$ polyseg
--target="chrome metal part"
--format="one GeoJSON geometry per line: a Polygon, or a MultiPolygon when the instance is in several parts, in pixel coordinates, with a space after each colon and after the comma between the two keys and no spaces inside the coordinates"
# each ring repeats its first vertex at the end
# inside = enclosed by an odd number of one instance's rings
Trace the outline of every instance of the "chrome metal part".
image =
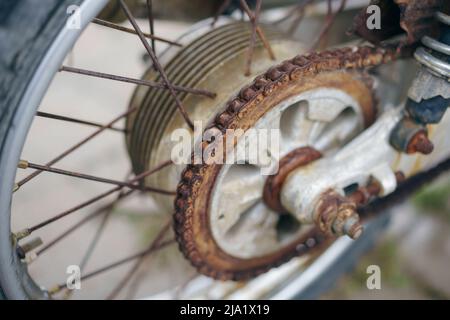
{"type": "Polygon", "coordinates": [[[431,70],[432,73],[449,81],[450,77],[450,65],[444,61],[436,57],[432,54],[423,48],[416,49],[414,56],[417,61],[426,67],[431,70]]]}
{"type": "Polygon", "coordinates": [[[448,28],[450,28],[450,17],[442,12],[437,12],[435,16],[438,21],[443,24],[441,39],[435,39],[425,35],[422,39],[422,44],[432,50],[431,52],[422,47],[418,48],[415,53],[414,56],[418,62],[425,66],[428,70],[436,76],[440,77],[447,81],[450,81],[450,44],[444,42],[444,38],[447,37],[448,32],[448,28]]]}
{"type": "Polygon", "coordinates": [[[442,96],[443,98],[450,99],[450,91],[448,87],[449,85],[445,79],[439,78],[435,76],[425,69],[421,69],[417,75],[408,93],[408,97],[414,101],[418,103],[423,100],[427,100],[433,98],[437,96],[442,96]]]}

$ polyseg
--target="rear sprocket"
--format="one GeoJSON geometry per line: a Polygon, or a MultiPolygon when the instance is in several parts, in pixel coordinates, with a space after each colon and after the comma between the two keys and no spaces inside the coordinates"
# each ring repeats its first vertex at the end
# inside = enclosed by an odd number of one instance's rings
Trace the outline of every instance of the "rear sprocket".
{"type": "MultiPolygon", "coordinates": [[[[288,237],[271,246],[264,246],[265,238],[260,236],[257,232],[265,232],[272,236],[272,240],[280,238],[267,225],[268,221],[274,220],[269,225],[275,230],[284,215],[271,210],[262,199],[262,193],[256,204],[244,206],[243,212],[235,212],[239,206],[230,205],[224,210],[220,210],[228,204],[239,202],[252,187],[251,180],[246,178],[240,170],[237,175],[245,182],[241,192],[234,192],[235,197],[228,198],[220,190],[227,190],[225,181],[232,185],[233,179],[227,180],[225,172],[230,171],[229,166],[217,164],[190,164],[184,169],[177,191],[175,205],[174,226],[177,240],[183,253],[201,273],[222,280],[241,280],[251,278],[283,263],[293,257],[308,253],[324,242],[325,236],[312,226],[300,226],[288,237]],[[232,216],[231,223],[225,222],[225,232],[221,232],[220,227],[221,221],[227,221],[227,214],[232,216]],[[217,198],[226,198],[221,203],[217,198]]],[[[224,112],[219,113],[207,130],[225,133],[227,129],[241,129],[245,131],[255,127],[261,127],[261,123],[273,123],[273,119],[266,120],[277,110],[282,113],[290,109],[294,109],[306,101],[307,115],[314,121],[325,122],[326,114],[329,114],[327,128],[340,121],[345,109],[340,103],[351,105],[351,110],[360,116],[360,126],[340,139],[333,147],[342,146],[358,132],[371,125],[376,116],[376,101],[373,95],[370,78],[357,71],[367,67],[385,63],[395,58],[395,51],[379,50],[367,47],[341,49],[315,54],[301,55],[271,68],[264,74],[255,78],[251,84],[245,87],[232,99],[228,102],[224,112]],[[345,103],[337,97],[348,97],[345,103]],[[314,98],[321,102],[314,104],[314,98]]],[[[332,152],[309,136],[309,139],[302,139],[281,151],[280,158],[302,147],[318,148],[321,152],[332,152]]],[[[290,131],[297,131],[304,135],[311,135],[311,131],[303,131],[302,124],[291,120],[296,118],[295,111],[287,116],[290,120],[278,127],[283,132],[283,125],[290,124],[290,131]]],[[[319,157],[313,151],[308,160],[300,164],[305,165],[319,157]]],[[[202,142],[203,149],[208,148],[209,142],[202,142]]]]}

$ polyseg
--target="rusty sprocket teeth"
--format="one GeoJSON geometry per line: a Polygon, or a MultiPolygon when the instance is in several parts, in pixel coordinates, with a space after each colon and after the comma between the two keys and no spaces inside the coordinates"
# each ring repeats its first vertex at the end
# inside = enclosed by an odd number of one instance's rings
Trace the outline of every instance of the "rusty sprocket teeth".
{"type": "MultiPolygon", "coordinates": [[[[256,77],[251,84],[241,89],[239,93],[226,104],[225,111],[217,115],[214,122],[209,126],[207,130],[214,128],[224,133],[234,118],[245,117],[245,107],[252,103],[260,102],[270,96],[275,88],[285,83],[307,77],[313,77],[322,73],[337,71],[362,70],[369,67],[373,67],[390,62],[402,56],[403,52],[395,47],[389,48],[378,48],[366,46],[342,48],[322,52],[299,55],[276,66],[272,67],[262,75],[256,77]]],[[[290,252],[281,259],[266,265],[248,269],[235,271],[224,269],[218,270],[202,258],[194,238],[192,221],[193,211],[193,190],[202,180],[206,165],[199,165],[189,164],[182,173],[174,203],[175,209],[173,224],[176,237],[180,249],[184,255],[199,272],[216,279],[225,280],[243,280],[252,278],[286,262],[294,257],[308,253],[323,244],[327,238],[317,229],[307,236],[305,241],[299,244],[290,252]]],[[[204,148],[209,144],[205,141],[201,147],[204,148]]],[[[365,82],[369,84],[367,77],[365,82]]]]}

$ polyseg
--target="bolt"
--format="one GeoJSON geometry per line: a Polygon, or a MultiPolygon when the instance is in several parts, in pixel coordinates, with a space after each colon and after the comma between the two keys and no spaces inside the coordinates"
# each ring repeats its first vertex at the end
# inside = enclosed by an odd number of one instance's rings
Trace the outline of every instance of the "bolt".
{"type": "MultiPolygon", "coordinates": [[[[356,210],[358,206],[362,206],[368,203],[370,199],[379,195],[382,191],[382,187],[379,181],[373,178],[366,187],[360,187],[351,194],[346,197],[331,189],[323,193],[317,203],[313,217],[316,224],[324,233],[334,235],[346,235],[355,240],[361,236],[364,228],[361,224],[359,216],[356,210]]],[[[403,172],[398,171],[394,173],[398,184],[402,183],[406,178],[403,172]]]]}
{"type": "Polygon", "coordinates": [[[362,235],[363,227],[359,221],[359,216],[356,210],[356,204],[333,190],[329,190],[322,195],[317,203],[316,209],[314,215],[314,220],[317,226],[326,234],[339,236],[344,235],[348,235],[351,239],[356,239],[362,235]]]}
{"type": "Polygon", "coordinates": [[[344,233],[354,240],[358,239],[362,234],[364,227],[360,224],[359,220],[359,216],[356,217],[358,218],[352,217],[350,218],[345,222],[344,227],[344,233]]]}
{"type": "MultiPolygon", "coordinates": [[[[379,196],[382,191],[382,187],[379,181],[372,178],[368,185],[365,188],[364,186],[360,187],[352,193],[347,196],[347,199],[354,203],[358,206],[362,206],[367,204],[373,197],[379,196]]],[[[402,171],[396,171],[395,174],[397,185],[402,183],[407,179],[402,171]]]]}
{"type": "Polygon", "coordinates": [[[348,196],[348,199],[354,203],[358,206],[364,205],[365,204],[370,201],[371,197],[378,196],[382,189],[382,188],[379,182],[375,180],[373,180],[366,186],[368,187],[360,187],[348,196]]]}
{"type": "Polygon", "coordinates": [[[392,131],[390,138],[390,142],[393,147],[399,151],[404,152],[409,154],[413,154],[417,152],[424,154],[430,154],[433,150],[434,147],[432,142],[428,138],[427,128],[423,124],[415,122],[413,118],[404,117],[396,126],[392,131]]]}
{"type": "Polygon", "coordinates": [[[338,212],[336,218],[333,223],[332,228],[335,234],[340,235],[346,235],[355,240],[362,234],[363,228],[359,221],[359,216],[356,210],[356,206],[351,203],[344,203],[338,207],[338,212]]]}
{"type": "Polygon", "coordinates": [[[408,154],[412,154],[417,152],[421,153],[425,155],[432,153],[434,146],[433,144],[428,138],[426,131],[419,131],[411,138],[408,144],[407,148],[407,152],[408,154]]]}

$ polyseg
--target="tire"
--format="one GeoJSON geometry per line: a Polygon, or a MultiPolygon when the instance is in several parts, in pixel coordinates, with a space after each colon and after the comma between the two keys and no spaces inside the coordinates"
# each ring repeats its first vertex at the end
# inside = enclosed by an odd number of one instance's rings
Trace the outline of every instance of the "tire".
{"type": "Polygon", "coordinates": [[[4,0],[0,12],[1,27],[0,32],[0,50],[3,54],[0,58],[0,67],[1,81],[0,94],[1,98],[0,103],[0,152],[3,152],[5,141],[8,137],[7,132],[24,93],[39,64],[50,46],[64,25],[67,18],[66,9],[70,4],[79,5],[83,0],[43,0],[38,3],[33,0],[4,0]]]}
{"type": "MultiPolygon", "coordinates": [[[[0,9],[0,73],[0,205],[0,241],[0,299],[43,299],[48,298],[29,277],[24,268],[17,268],[20,263],[11,245],[10,228],[10,217],[11,189],[14,182],[15,168],[30,125],[43,93],[40,97],[30,98],[30,93],[38,87],[47,87],[70,48],[58,48],[55,61],[51,64],[47,60],[51,53],[55,54],[55,43],[63,32],[67,18],[66,10],[71,5],[81,5],[94,1],[94,9],[85,16],[84,26],[100,11],[106,0],[3,0],[0,9]]],[[[307,286],[289,298],[315,298],[329,288],[338,277],[357,261],[360,255],[371,246],[387,223],[376,223],[357,241],[351,244],[345,252],[326,273],[326,277],[319,276],[307,286]]],[[[81,30],[70,36],[78,37],[81,30]]]]}

